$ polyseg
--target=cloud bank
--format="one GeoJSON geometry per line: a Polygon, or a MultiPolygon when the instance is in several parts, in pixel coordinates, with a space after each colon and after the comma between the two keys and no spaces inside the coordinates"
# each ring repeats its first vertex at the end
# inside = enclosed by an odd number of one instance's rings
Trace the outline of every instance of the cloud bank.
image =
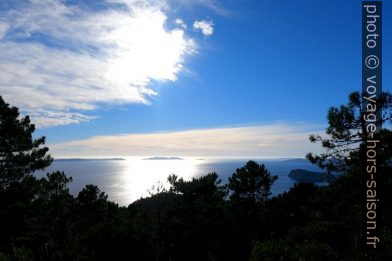
{"type": "Polygon", "coordinates": [[[241,127],[223,128],[201,129],[158,133],[136,134],[129,134],[102,136],[98,136],[82,140],[78,140],[49,145],[53,154],[57,156],[162,156],[228,157],[304,157],[307,152],[318,152],[320,149],[318,144],[311,144],[308,139],[309,134],[316,132],[320,132],[320,126],[314,126],[303,124],[286,124],[281,123],[275,124],[241,127]]]}
{"type": "Polygon", "coordinates": [[[166,25],[168,21],[167,11],[169,7],[165,1],[119,0],[107,0],[103,8],[93,10],[87,6],[67,5],[61,0],[34,0],[17,4],[12,9],[0,12],[0,56],[0,94],[10,103],[21,108],[22,112],[30,115],[39,127],[76,123],[93,119],[92,111],[104,105],[115,105],[129,103],[149,103],[148,97],[158,95],[151,85],[151,81],[175,81],[184,67],[185,58],[196,51],[197,47],[194,40],[187,36],[183,25],[168,29],[166,25]]]}

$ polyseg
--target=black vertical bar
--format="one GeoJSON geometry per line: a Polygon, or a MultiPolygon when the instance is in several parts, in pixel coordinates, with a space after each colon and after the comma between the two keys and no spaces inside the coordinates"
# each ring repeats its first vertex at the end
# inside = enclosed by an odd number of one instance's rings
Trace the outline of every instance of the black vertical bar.
{"type": "Polygon", "coordinates": [[[362,125],[363,137],[361,149],[363,192],[364,197],[363,212],[363,228],[362,237],[364,246],[368,251],[368,260],[375,260],[377,255],[377,251],[382,245],[382,239],[380,234],[380,230],[382,219],[382,195],[381,142],[380,132],[382,129],[382,108],[381,104],[382,90],[382,1],[363,1],[362,4],[362,125]]]}

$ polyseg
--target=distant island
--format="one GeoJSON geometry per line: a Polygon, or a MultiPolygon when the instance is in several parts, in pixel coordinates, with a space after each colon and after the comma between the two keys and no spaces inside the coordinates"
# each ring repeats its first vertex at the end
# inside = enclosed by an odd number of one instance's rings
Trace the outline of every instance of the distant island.
{"type": "Polygon", "coordinates": [[[311,183],[328,182],[335,180],[335,176],[331,174],[321,172],[317,172],[300,169],[295,169],[290,172],[288,176],[293,179],[299,182],[307,183],[311,183]]]}
{"type": "Polygon", "coordinates": [[[120,158],[65,158],[61,159],[61,158],[59,159],[54,159],[55,161],[60,162],[64,162],[81,161],[121,161],[126,159],[120,158]]]}
{"type": "Polygon", "coordinates": [[[183,160],[183,158],[177,157],[152,157],[148,158],[144,158],[143,160],[183,160]]]}
{"type": "Polygon", "coordinates": [[[299,163],[301,164],[306,163],[310,163],[307,159],[303,158],[292,158],[290,159],[286,159],[282,160],[285,162],[292,163],[299,163]]]}

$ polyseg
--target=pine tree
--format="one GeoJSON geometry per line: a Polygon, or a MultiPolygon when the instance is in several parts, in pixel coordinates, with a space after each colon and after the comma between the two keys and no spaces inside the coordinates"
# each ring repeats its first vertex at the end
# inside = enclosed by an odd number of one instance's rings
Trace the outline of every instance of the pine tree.
{"type": "Polygon", "coordinates": [[[232,192],[230,198],[233,200],[250,200],[254,202],[261,202],[267,199],[270,194],[271,194],[270,190],[273,183],[277,180],[277,176],[272,176],[269,172],[265,167],[264,164],[260,165],[253,161],[248,161],[244,167],[237,169],[235,173],[230,177],[229,176],[228,187],[232,192]]]}
{"type": "MultiPolygon", "coordinates": [[[[309,138],[312,143],[320,142],[325,152],[319,155],[308,153],[306,156],[309,161],[330,172],[332,171],[344,173],[354,166],[358,165],[360,154],[360,145],[365,143],[368,135],[364,118],[363,100],[359,92],[354,92],[349,95],[349,102],[339,107],[331,107],[327,113],[328,127],[326,130],[326,136],[314,135],[313,133],[309,138]]],[[[384,91],[377,102],[377,110],[382,110],[382,116],[377,123],[382,124],[390,122],[392,118],[392,95],[384,91]]],[[[379,132],[383,140],[388,134],[388,130],[384,129],[379,132]]]]}
{"type": "Polygon", "coordinates": [[[48,148],[43,146],[45,143],[45,137],[34,139],[32,135],[35,130],[35,125],[30,123],[30,119],[29,116],[21,117],[18,108],[12,107],[4,101],[0,95],[0,189],[6,188],[13,182],[18,182],[27,176],[32,175],[34,171],[42,169],[50,165],[53,159],[48,153],[48,148]]]}

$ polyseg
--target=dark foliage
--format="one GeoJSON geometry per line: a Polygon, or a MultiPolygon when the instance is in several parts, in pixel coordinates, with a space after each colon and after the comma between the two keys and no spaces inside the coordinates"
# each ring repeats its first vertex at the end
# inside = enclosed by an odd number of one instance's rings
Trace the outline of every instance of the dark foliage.
{"type": "MultiPolygon", "coordinates": [[[[330,172],[333,171],[345,173],[352,167],[361,162],[358,161],[360,144],[366,141],[368,134],[364,117],[365,108],[362,108],[363,104],[362,95],[358,92],[354,92],[349,95],[349,99],[348,103],[339,107],[331,107],[327,114],[327,118],[329,126],[326,130],[327,137],[324,138],[319,135],[312,134],[309,138],[312,143],[319,142],[326,151],[318,156],[308,152],[307,157],[313,163],[318,165],[319,167],[324,168],[330,172]]],[[[376,123],[390,123],[392,119],[392,95],[385,91],[377,101],[376,99],[377,107],[376,113],[382,109],[382,116],[376,123]]]]}
{"type": "Polygon", "coordinates": [[[19,119],[19,112],[18,108],[9,106],[0,95],[0,189],[4,189],[5,187],[9,186],[11,182],[15,182],[19,181],[27,175],[31,174],[35,171],[47,167],[52,162],[52,158],[47,153],[49,148],[40,146],[45,143],[45,138],[43,137],[36,139],[31,138],[36,126],[32,125],[28,116],[19,119]]]}
{"type": "MultiPolygon", "coordinates": [[[[125,208],[107,200],[107,195],[94,185],[88,185],[75,197],[70,194],[67,185],[73,180],[61,172],[48,173],[45,178],[38,179],[32,175],[33,171],[47,166],[51,159],[43,145],[44,139],[33,140],[31,136],[34,129],[27,117],[20,119],[18,111],[0,100],[1,162],[0,219],[0,260],[93,260],[200,261],[209,260],[213,261],[312,260],[368,260],[360,246],[361,228],[361,183],[356,174],[360,170],[359,157],[345,154],[345,174],[333,181],[326,187],[319,187],[311,183],[298,183],[286,193],[270,198],[270,188],[277,177],[270,174],[264,165],[251,161],[232,174],[227,185],[222,185],[215,172],[188,181],[173,175],[168,178],[170,185],[168,191],[159,185],[153,188],[149,197],[140,199],[125,208]]],[[[384,199],[385,208],[382,235],[382,245],[378,251],[379,260],[390,260],[392,256],[392,225],[389,218],[392,213],[392,179],[385,174],[384,199]]],[[[385,173],[391,173],[391,130],[382,130],[383,146],[382,153],[385,173]]],[[[350,112],[329,112],[337,117],[333,122],[352,121],[350,112]]],[[[337,128],[331,121],[330,134],[337,128]]],[[[344,129],[339,129],[343,136],[347,134],[344,129]]],[[[333,141],[340,143],[340,138],[333,141]]]]}

